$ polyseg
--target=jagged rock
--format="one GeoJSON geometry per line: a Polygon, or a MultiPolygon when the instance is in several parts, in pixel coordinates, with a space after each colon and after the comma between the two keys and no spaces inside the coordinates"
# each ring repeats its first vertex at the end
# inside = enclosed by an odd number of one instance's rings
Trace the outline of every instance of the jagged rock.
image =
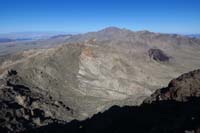
{"type": "Polygon", "coordinates": [[[200,69],[187,73],[186,73],[177,78],[172,80],[169,84],[168,87],[157,90],[154,94],[152,94],[150,98],[146,99],[146,102],[158,101],[165,100],[174,100],[183,102],[188,100],[189,97],[200,97],[200,69]]]}
{"type": "Polygon", "coordinates": [[[61,118],[60,121],[58,115],[60,114],[62,118],[61,110],[64,113],[69,114],[69,117],[70,116],[72,109],[68,107],[68,108],[62,106],[67,106],[62,103],[58,103],[55,107],[54,103],[57,101],[55,101],[52,96],[51,99],[39,93],[35,92],[24,85],[16,84],[17,83],[16,79],[21,79],[18,76],[16,71],[12,70],[14,72],[8,71],[8,75],[5,79],[1,79],[0,96],[0,125],[1,129],[5,132],[20,132],[28,128],[34,128],[54,122],[58,121],[63,122],[61,118]],[[58,111],[58,108],[60,112],[56,112],[58,111]]]}

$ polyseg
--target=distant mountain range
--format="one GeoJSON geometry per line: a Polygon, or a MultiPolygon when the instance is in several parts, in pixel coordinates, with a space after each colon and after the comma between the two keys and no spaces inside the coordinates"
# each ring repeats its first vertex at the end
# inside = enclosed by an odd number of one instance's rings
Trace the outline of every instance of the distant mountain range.
{"type": "Polygon", "coordinates": [[[0,43],[5,43],[18,41],[22,41],[33,40],[30,38],[22,38],[14,39],[4,38],[0,38],[0,43]]]}
{"type": "MultiPolygon", "coordinates": [[[[32,40],[47,39],[52,38],[50,39],[55,39],[65,37],[70,37],[76,35],[80,35],[79,36],[82,34],[70,34],[63,32],[14,32],[12,33],[8,33],[2,34],[1,32],[0,37],[0,43],[11,42],[17,41],[32,40]]],[[[87,38],[91,36],[90,33],[93,36],[98,33],[102,35],[99,36],[104,37],[108,37],[113,35],[106,36],[108,32],[109,34],[111,33],[106,31],[110,31],[114,33],[119,31],[119,28],[115,27],[109,27],[105,29],[96,33],[92,32],[91,32],[84,34],[84,36],[89,35],[87,38]]],[[[186,36],[196,38],[200,38],[200,34],[190,34],[188,35],[184,35],[186,36]]],[[[144,31],[139,31],[135,33],[139,33],[142,34],[148,33],[152,33],[154,32],[150,32],[146,30],[144,31]]],[[[126,31],[127,33],[132,31],[125,29],[120,29],[124,31],[124,32],[126,31]]],[[[78,36],[74,36],[76,37],[78,36]]],[[[79,37],[78,39],[80,39],[79,37]]]]}
{"type": "Polygon", "coordinates": [[[200,38],[200,34],[191,34],[189,35],[186,36],[197,38],[200,38]]]}
{"type": "Polygon", "coordinates": [[[14,39],[4,38],[0,38],[0,43],[8,42],[12,42],[13,40],[14,39]]]}
{"type": "Polygon", "coordinates": [[[17,32],[15,33],[10,33],[0,34],[0,38],[11,39],[15,40],[22,39],[30,39],[34,40],[41,39],[46,39],[51,37],[54,36],[62,34],[66,34],[65,33],[59,32],[17,32]]]}

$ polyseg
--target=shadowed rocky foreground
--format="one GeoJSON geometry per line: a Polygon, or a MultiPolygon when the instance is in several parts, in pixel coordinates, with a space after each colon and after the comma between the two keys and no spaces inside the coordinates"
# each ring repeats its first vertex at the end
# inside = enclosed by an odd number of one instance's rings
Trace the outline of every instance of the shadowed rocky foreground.
{"type": "Polygon", "coordinates": [[[109,109],[103,113],[100,113],[87,120],[81,122],[77,121],[73,121],[68,124],[60,124],[54,123],[47,126],[41,127],[37,129],[29,130],[26,132],[39,133],[59,132],[62,133],[103,133],[126,133],[130,132],[143,133],[183,133],[188,131],[199,133],[200,127],[200,98],[194,98],[190,97],[187,102],[183,102],[185,103],[170,100],[164,101],[154,102],[150,104],[143,104],[140,106],[132,106],[122,107],[114,106],[109,109]]]}

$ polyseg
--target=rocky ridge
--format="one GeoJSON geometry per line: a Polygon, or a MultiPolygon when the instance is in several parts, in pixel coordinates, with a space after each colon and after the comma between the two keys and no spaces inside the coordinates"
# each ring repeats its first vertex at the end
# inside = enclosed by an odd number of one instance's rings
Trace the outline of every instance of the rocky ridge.
{"type": "Polygon", "coordinates": [[[200,70],[198,69],[199,70],[195,70],[189,73],[186,73],[171,81],[170,82],[168,85],[168,87],[157,90],[154,94],[152,94],[150,98],[146,99],[147,100],[145,101],[150,103],[154,101],[172,100],[174,100],[182,102],[188,101],[188,98],[195,97],[199,97],[200,95],[200,70]]]}
{"type": "Polygon", "coordinates": [[[72,119],[71,117],[74,113],[72,109],[64,104],[62,101],[58,101],[54,100],[52,96],[47,96],[37,92],[34,92],[34,88],[33,90],[23,85],[21,85],[16,82],[20,80],[20,77],[18,76],[16,71],[12,70],[7,73],[9,74],[8,75],[6,79],[0,80],[1,85],[0,88],[0,104],[1,102],[0,108],[0,112],[1,128],[11,132],[17,132],[22,131],[29,128],[35,128],[41,126],[49,124],[47,123],[58,122],[65,122],[63,121],[59,121],[63,116],[62,112],[64,112],[64,116],[68,116],[68,120],[72,119]]]}

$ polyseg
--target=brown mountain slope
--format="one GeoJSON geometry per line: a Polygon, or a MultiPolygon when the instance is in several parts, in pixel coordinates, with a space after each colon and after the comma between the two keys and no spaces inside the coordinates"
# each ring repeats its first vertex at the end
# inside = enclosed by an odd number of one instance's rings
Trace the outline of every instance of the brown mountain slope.
{"type": "MultiPolygon", "coordinates": [[[[7,82],[8,76],[7,71],[12,69],[17,72],[17,76],[12,77],[15,82],[13,84],[27,87],[32,93],[41,95],[42,99],[49,101],[45,106],[38,106],[45,111],[48,107],[48,114],[52,114],[50,118],[60,120],[69,121],[73,119],[84,119],[91,116],[96,113],[103,111],[113,105],[138,105],[140,104],[157,89],[167,85],[168,82],[179,75],[188,71],[199,68],[200,64],[200,44],[198,39],[193,39],[176,35],[170,35],[147,32],[133,32],[128,30],[115,28],[108,28],[98,32],[94,32],[81,35],[76,35],[65,40],[66,44],[54,48],[29,50],[7,58],[1,63],[0,69],[1,73],[0,78],[4,81],[1,85],[4,89],[8,87],[7,82]],[[73,110],[73,114],[67,113],[65,108],[62,106],[56,114],[54,107],[53,109],[51,103],[56,101],[59,102],[73,110]],[[164,57],[162,56],[170,58],[165,61],[159,59],[164,57]],[[14,79],[18,76],[17,80],[14,79]],[[76,41],[80,43],[75,43],[76,41]]],[[[36,107],[28,109],[31,110],[36,109],[36,107]]],[[[15,99],[15,95],[11,101],[15,99]]]]}
{"type": "MultiPolygon", "coordinates": [[[[168,86],[165,90],[161,89],[161,95],[157,95],[158,97],[156,101],[151,101],[151,103],[144,103],[139,106],[128,106],[122,107],[114,106],[102,113],[99,113],[88,119],[83,121],[73,121],[69,123],[65,124],[54,123],[47,126],[41,127],[36,129],[28,130],[26,132],[58,132],[62,133],[66,132],[81,133],[103,133],[101,132],[107,133],[114,132],[121,133],[128,132],[151,133],[198,133],[200,128],[200,99],[199,95],[200,91],[199,86],[200,88],[200,70],[196,70],[185,74],[171,81],[168,86]],[[171,94],[171,98],[169,98],[167,93],[171,94]],[[174,93],[178,88],[178,91],[175,95],[174,93]],[[184,100],[180,100],[179,98],[184,98],[184,100]],[[166,99],[159,99],[162,98],[166,97],[166,99]]],[[[150,99],[154,97],[153,95],[150,99]]],[[[157,93],[153,94],[156,95],[157,93]]]]}

